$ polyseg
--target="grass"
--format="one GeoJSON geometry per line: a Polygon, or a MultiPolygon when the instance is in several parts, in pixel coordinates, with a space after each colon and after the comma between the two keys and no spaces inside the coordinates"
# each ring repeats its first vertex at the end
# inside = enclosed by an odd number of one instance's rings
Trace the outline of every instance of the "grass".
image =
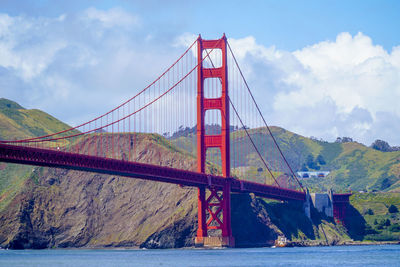
{"type": "MultiPolygon", "coordinates": [[[[44,135],[71,128],[68,125],[58,120],[46,113],[35,109],[31,110],[25,109],[16,103],[7,99],[1,98],[0,101],[0,140],[14,140],[44,135]]],[[[37,183],[38,178],[32,166],[0,163],[1,166],[0,171],[0,210],[4,209],[23,188],[27,179],[31,178],[35,182],[37,183]]],[[[75,133],[78,131],[72,131],[75,133]]]]}
{"type": "Polygon", "coordinates": [[[10,164],[5,164],[4,169],[0,170],[0,212],[13,200],[15,196],[23,190],[25,182],[29,179],[33,171],[34,167],[26,165],[10,164]]]}
{"type": "Polygon", "coordinates": [[[364,240],[377,241],[383,241],[400,240],[400,212],[390,213],[388,209],[392,204],[400,210],[400,193],[388,193],[378,192],[376,193],[355,193],[350,198],[350,203],[362,217],[365,222],[365,230],[362,234],[364,240]],[[385,225],[386,221],[390,222],[390,225],[385,225]]]}
{"type": "MultiPolygon", "coordinates": [[[[5,140],[14,140],[45,135],[72,128],[70,126],[62,122],[42,111],[35,109],[24,109],[14,102],[4,99],[0,99],[0,139],[5,140]]],[[[72,131],[61,135],[62,136],[73,133],[77,133],[77,130],[72,131]]]]}

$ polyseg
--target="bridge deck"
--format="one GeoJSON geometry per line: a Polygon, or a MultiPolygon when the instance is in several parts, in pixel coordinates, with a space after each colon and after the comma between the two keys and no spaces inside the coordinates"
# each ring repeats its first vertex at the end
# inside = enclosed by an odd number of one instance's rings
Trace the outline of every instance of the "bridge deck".
{"type": "Polygon", "coordinates": [[[199,187],[203,186],[221,188],[230,180],[233,192],[244,193],[253,193],[258,196],[285,201],[290,200],[301,201],[305,201],[305,193],[289,189],[282,188],[231,178],[226,178],[214,175],[210,175],[189,171],[134,162],[104,158],[38,148],[16,146],[12,145],[0,144],[0,161],[40,166],[53,167],[76,170],[109,174],[141,179],[191,186],[199,187]]]}

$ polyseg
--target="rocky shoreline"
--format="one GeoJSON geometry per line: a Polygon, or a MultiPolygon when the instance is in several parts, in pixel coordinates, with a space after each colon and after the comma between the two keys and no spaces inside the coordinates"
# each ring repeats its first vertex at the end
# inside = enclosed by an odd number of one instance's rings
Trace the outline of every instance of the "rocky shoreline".
{"type": "MultiPolygon", "coordinates": [[[[383,245],[400,245],[400,241],[346,241],[335,244],[327,244],[323,242],[314,241],[310,240],[311,241],[289,241],[285,247],[315,247],[338,246],[360,246],[383,245]]],[[[81,247],[47,248],[45,249],[50,249],[82,250],[86,249],[107,250],[127,250],[160,249],[167,249],[165,248],[149,248],[137,246],[120,246],[116,247],[108,246],[85,246],[81,247]]],[[[189,246],[187,247],[173,248],[176,249],[225,249],[227,248],[215,247],[201,247],[189,246]]],[[[262,247],[269,248],[276,247],[269,244],[268,245],[264,244],[265,245],[259,244],[260,245],[248,246],[241,246],[236,248],[257,248],[262,247]]],[[[6,248],[0,247],[0,250],[6,250],[10,249],[13,250],[13,248],[6,248]]],[[[35,249],[34,247],[29,249],[35,249]]]]}
{"type": "Polygon", "coordinates": [[[326,242],[320,241],[306,240],[308,241],[291,241],[285,246],[288,247],[304,247],[325,246],[351,246],[372,245],[400,245],[400,241],[349,241],[342,241],[335,243],[331,243],[327,244],[326,242]]]}

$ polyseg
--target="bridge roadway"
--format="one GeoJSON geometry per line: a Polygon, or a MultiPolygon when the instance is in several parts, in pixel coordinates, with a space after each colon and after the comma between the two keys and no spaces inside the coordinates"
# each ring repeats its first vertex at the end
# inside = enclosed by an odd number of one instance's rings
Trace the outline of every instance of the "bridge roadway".
{"type": "Polygon", "coordinates": [[[273,199],[287,201],[305,201],[306,196],[304,192],[262,184],[230,178],[225,178],[221,176],[211,175],[166,167],[133,162],[78,154],[60,151],[29,147],[25,147],[5,144],[0,144],[0,161],[12,163],[16,163],[76,170],[108,174],[175,184],[189,186],[223,188],[227,182],[231,182],[231,191],[241,193],[253,193],[258,196],[273,199]]]}

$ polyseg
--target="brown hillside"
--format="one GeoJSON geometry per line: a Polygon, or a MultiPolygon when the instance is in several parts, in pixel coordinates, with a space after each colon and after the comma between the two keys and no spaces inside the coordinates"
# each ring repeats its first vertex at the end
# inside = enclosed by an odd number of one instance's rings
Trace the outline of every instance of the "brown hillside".
{"type": "MultiPolygon", "coordinates": [[[[16,248],[41,247],[72,247],[89,246],[93,247],[116,246],[138,246],[144,244],[151,234],[170,227],[181,227],[183,231],[176,231],[173,242],[168,246],[177,247],[193,244],[191,239],[195,224],[195,191],[191,188],[181,188],[177,185],[165,184],[113,176],[59,169],[32,167],[32,172],[21,193],[17,195],[7,208],[0,213],[0,238],[1,246],[8,246],[16,248]]],[[[139,135],[137,139],[137,159],[142,162],[165,165],[171,167],[186,167],[193,170],[194,160],[185,158],[183,154],[170,149],[163,143],[157,143],[157,135],[139,135]]],[[[128,142],[127,138],[120,137],[120,144],[128,142]]],[[[105,138],[102,143],[106,144],[109,138],[105,138]]]]}

